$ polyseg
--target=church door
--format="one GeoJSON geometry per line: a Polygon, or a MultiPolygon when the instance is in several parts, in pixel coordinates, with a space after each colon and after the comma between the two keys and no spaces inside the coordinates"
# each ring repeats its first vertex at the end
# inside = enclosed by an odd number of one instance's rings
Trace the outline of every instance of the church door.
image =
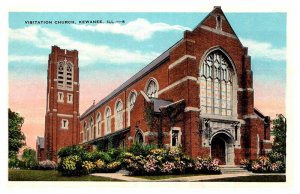
{"type": "Polygon", "coordinates": [[[216,137],[214,137],[211,144],[211,155],[212,159],[215,159],[216,158],[220,160],[220,165],[224,165],[226,164],[225,155],[225,141],[223,139],[216,137]]]}

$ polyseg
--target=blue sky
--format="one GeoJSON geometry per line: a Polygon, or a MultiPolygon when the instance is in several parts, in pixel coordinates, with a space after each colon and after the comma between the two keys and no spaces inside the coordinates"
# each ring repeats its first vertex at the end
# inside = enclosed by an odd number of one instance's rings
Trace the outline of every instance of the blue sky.
{"type": "MultiPolygon", "coordinates": [[[[80,80],[81,85],[80,108],[81,114],[94,100],[98,101],[103,98],[120,84],[125,81],[154,59],[160,54],[182,38],[184,30],[194,28],[209,13],[70,13],[42,13],[36,12],[32,13],[10,12],[9,17],[9,67],[9,105],[13,110],[25,115],[24,132],[30,135],[30,142],[34,142],[36,135],[43,135],[46,94],[47,61],[51,46],[55,44],[63,48],[79,50],[80,80]],[[26,25],[25,20],[36,21],[44,20],[59,21],[72,20],[77,22],[85,19],[92,20],[114,21],[125,20],[125,24],[112,25],[114,24],[84,25],[70,25],[66,24],[56,25],[26,25]]],[[[224,13],[244,46],[248,46],[252,61],[252,68],[254,76],[255,106],[267,115],[273,116],[278,113],[285,113],[286,61],[286,13],[224,13]]]]}

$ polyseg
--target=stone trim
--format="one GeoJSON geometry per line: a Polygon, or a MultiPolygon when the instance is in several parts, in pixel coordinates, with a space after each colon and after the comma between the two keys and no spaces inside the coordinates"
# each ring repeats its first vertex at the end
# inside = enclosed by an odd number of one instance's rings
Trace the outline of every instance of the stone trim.
{"type": "Polygon", "coordinates": [[[158,90],[158,95],[159,95],[176,86],[188,80],[195,81],[197,82],[199,80],[195,77],[191,76],[187,76],[173,83],[159,91],[158,90]]]}
{"type": "Polygon", "coordinates": [[[220,30],[217,30],[208,26],[202,25],[200,25],[200,28],[214,33],[217,34],[226,36],[232,38],[236,39],[238,38],[234,35],[220,30]]]}
{"type": "Polygon", "coordinates": [[[194,59],[196,59],[196,57],[191,55],[185,55],[183,56],[171,64],[170,64],[168,68],[169,70],[173,68],[185,60],[189,58],[194,59]]]}
{"type": "MultiPolygon", "coordinates": [[[[145,92],[141,90],[140,92],[147,102],[151,102],[150,101],[149,97],[145,94],[145,92]]],[[[159,93],[159,92],[158,91],[158,93],[159,93]]]]}
{"type": "Polygon", "coordinates": [[[262,140],[263,143],[271,143],[271,140],[262,140]]]}
{"type": "Polygon", "coordinates": [[[185,112],[190,112],[188,111],[196,112],[200,112],[200,109],[197,107],[186,107],[184,111],[185,112]]]}
{"type": "Polygon", "coordinates": [[[253,92],[255,90],[252,88],[238,88],[238,91],[249,91],[253,92]]]}
{"type": "Polygon", "coordinates": [[[73,115],[66,114],[62,114],[58,113],[57,116],[62,117],[73,118],[73,115]]]}
{"type": "Polygon", "coordinates": [[[248,118],[253,119],[259,118],[258,117],[258,116],[254,114],[250,114],[252,115],[244,115],[243,118],[246,119],[250,119],[248,118]]]}

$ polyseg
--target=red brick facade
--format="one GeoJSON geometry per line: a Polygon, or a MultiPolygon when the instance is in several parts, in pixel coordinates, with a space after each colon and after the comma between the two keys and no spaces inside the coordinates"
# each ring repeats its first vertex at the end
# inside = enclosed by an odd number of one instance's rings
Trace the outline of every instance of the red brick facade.
{"type": "MultiPolygon", "coordinates": [[[[108,139],[118,136],[113,146],[130,146],[136,141],[142,140],[144,144],[155,144],[159,146],[168,147],[181,145],[184,152],[194,157],[201,155],[223,157],[223,164],[238,164],[241,158],[255,159],[258,154],[265,154],[270,148],[270,134],[269,119],[254,108],[254,102],[253,79],[251,67],[251,61],[247,47],[243,46],[231,27],[220,7],[215,7],[211,13],[192,31],[185,31],[183,38],[142,70],[123,84],[108,96],[96,104],[92,105],[80,118],[80,133],[77,127],[78,121],[78,108],[74,106],[72,112],[63,112],[69,110],[66,105],[58,105],[56,101],[56,82],[51,82],[54,93],[46,117],[46,148],[50,145],[52,151],[57,151],[60,147],[77,143],[90,144],[108,143],[108,139]],[[209,55],[215,52],[219,53],[229,65],[232,72],[232,90],[228,90],[230,94],[229,113],[215,114],[203,111],[201,102],[200,85],[200,73],[202,65],[209,55]],[[53,126],[59,127],[59,119],[57,115],[60,110],[64,114],[73,115],[74,123],[70,122],[72,128],[67,131],[55,130],[53,126]],[[150,95],[147,88],[151,81],[156,83],[156,92],[154,96],[150,95]],[[133,92],[137,94],[133,109],[130,108],[130,97],[133,92]],[[51,127],[53,131],[51,137],[58,137],[56,133],[60,133],[59,138],[55,138],[51,144],[47,143],[51,127]],[[122,103],[121,114],[116,108],[118,101],[122,103]],[[107,132],[107,122],[111,122],[111,129],[107,132]],[[121,126],[117,123],[118,119],[122,119],[121,126]],[[67,136],[73,138],[67,138],[69,142],[64,141],[67,136]],[[109,107],[111,114],[106,114],[109,107]],[[57,108],[57,112],[52,110],[57,108]],[[115,128],[118,124],[119,129],[115,128]]],[[[67,55],[59,55],[62,51],[55,47],[49,59],[49,69],[51,69],[51,61],[56,62],[66,56],[77,66],[77,51],[67,51],[67,55]]],[[[78,79],[78,72],[76,68],[75,79],[78,79]]],[[[54,70],[54,76],[57,66],[53,65],[54,70]]],[[[76,84],[73,91],[75,96],[75,87],[78,91],[76,84]]],[[[213,94],[218,94],[216,90],[213,94]]]]}
{"type": "Polygon", "coordinates": [[[47,103],[45,121],[45,128],[44,145],[45,143],[44,153],[40,160],[44,160],[47,158],[56,161],[57,159],[57,153],[59,149],[66,146],[75,145],[79,143],[79,79],[78,56],[78,51],[74,50],[72,51],[61,49],[57,46],[53,46],[48,62],[47,91],[47,103]],[[59,70],[59,65],[63,68],[59,70]]]}

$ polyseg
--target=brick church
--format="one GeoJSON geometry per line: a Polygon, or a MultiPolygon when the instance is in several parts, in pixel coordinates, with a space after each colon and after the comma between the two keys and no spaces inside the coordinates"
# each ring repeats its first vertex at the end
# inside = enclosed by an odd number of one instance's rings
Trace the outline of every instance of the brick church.
{"type": "Polygon", "coordinates": [[[185,153],[193,157],[200,156],[209,156],[220,159],[222,164],[232,165],[239,164],[240,159],[245,158],[255,159],[258,155],[262,155],[271,150],[270,133],[270,118],[264,115],[254,107],[253,77],[251,67],[251,61],[247,47],[243,46],[229,23],[220,7],[216,7],[191,31],[185,31],[181,39],[158,57],[100,101],[90,106],[83,114],[79,115],[79,83],[78,50],[68,51],[53,45],[48,63],[47,102],[45,122],[45,138],[38,137],[37,142],[38,157],[41,161],[47,158],[57,160],[57,151],[64,146],[79,144],[96,146],[104,150],[113,147],[128,147],[137,142],[144,144],[152,144],[166,148],[180,146],[185,153]]]}

